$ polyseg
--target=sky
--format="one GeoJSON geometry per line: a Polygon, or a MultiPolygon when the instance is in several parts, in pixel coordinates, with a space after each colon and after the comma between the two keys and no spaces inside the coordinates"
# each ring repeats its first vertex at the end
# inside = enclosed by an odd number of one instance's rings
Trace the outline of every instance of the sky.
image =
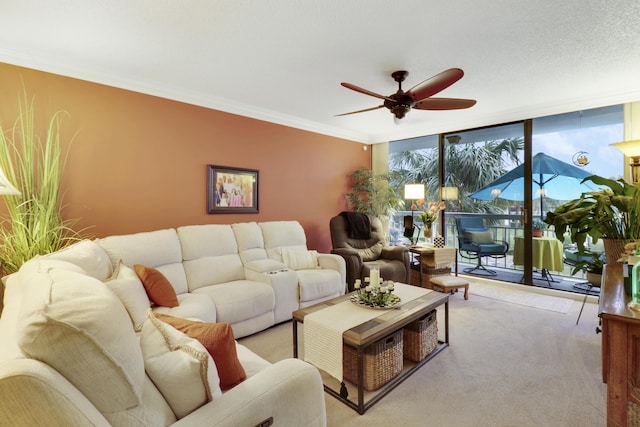
{"type": "Polygon", "coordinates": [[[624,173],[624,161],[623,154],[616,148],[608,145],[623,140],[623,124],[577,129],[569,131],[533,135],[533,154],[541,152],[573,165],[573,160],[577,153],[583,151],[590,162],[583,168],[593,174],[608,178],[621,178],[624,173]]]}

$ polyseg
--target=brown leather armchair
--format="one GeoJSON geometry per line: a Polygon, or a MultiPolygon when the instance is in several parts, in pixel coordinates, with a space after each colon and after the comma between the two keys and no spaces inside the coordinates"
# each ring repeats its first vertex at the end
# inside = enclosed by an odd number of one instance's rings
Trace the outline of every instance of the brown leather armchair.
{"type": "Polygon", "coordinates": [[[330,219],[330,230],[333,248],[331,252],[342,256],[346,263],[346,279],[349,291],[354,289],[355,279],[360,279],[364,282],[364,278],[369,276],[371,264],[378,264],[380,271],[380,276],[385,280],[390,280],[403,283],[409,283],[410,269],[410,257],[408,248],[403,246],[388,246],[380,219],[370,215],[364,215],[369,219],[359,217],[364,220],[361,224],[369,222],[370,227],[369,236],[360,235],[352,229],[352,223],[347,220],[347,216],[355,214],[352,212],[344,212],[330,219]]]}

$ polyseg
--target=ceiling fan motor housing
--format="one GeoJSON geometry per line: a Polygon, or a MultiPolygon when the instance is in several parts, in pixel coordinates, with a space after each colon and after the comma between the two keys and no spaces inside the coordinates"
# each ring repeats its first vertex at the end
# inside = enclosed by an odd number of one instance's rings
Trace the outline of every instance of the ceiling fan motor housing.
{"type": "Polygon", "coordinates": [[[405,116],[408,111],[416,104],[410,97],[406,95],[400,89],[397,93],[390,96],[388,96],[396,101],[392,102],[386,99],[384,101],[384,106],[389,109],[391,113],[395,115],[396,118],[401,119],[405,116]]]}

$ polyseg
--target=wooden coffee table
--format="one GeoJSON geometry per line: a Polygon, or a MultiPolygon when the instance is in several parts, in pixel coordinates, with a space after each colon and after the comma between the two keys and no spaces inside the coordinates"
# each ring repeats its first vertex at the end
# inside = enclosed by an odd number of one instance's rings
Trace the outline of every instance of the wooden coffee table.
{"type": "MultiPolygon", "coordinates": [[[[448,307],[449,295],[430,290],[427,294],[402,304],[399,308],[380,311],[380,315],[373,319],[343,332],[343,343],[355,348],[357,352],[358,377],[357,386],[357,403],[349,399],[349,393],[343,382],[339,392],[325,383],[325,391],[361,414],[381,399],[420,367],[425,364],[449,345],[448,316],[448,307]],[[363,371],[364,349],[371,344],[392,334],[412,322],[419,319],[441,305],[444,305],[444,341],[439,340],[436,349],[430,353],[421,361],[416,363],[404,361],[405,367],[401,373],[379,389],[375,393],[371,393],[369,398],[366,402],[363,386],[363,371]]],[[[298,358],[298,323],[303,324],[306,315],[349,300],[351,293],[293,312],[293,356],[298,358]]],[[[354,309],[364,309],[354,305],[354,309]]]]}

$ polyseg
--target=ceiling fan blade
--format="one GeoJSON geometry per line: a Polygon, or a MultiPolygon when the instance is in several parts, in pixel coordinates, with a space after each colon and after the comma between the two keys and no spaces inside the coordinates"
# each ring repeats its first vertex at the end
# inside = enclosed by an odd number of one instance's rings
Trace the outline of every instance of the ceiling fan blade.
{"type": "Polygon", "coordinates": [[[406,95],[410,96],[414,102],[418,102],[436,94],[450,86],[462,78],[464,74],[463,70],[458,68],[451,68],[440,73],[418,84],[406,92],[406,95]]]}
{"type": "Polygon", "coordinates": [[[447,110],[462,109],[469,108],[476,104],[476,100],[469,99],[447,98],[428,98],[423,100],[416,103],[413,108],[423,110],[447,110]]]}
{"type": "Polygon", "coordinates": [[[392,102],[396,102],[393,99],[376,93],[359,87],[349,83],[343,82],[342,81],[341,85],[346,88],[368,95],[381,99],[388,100],[392,102]]]}
{"type": "Polygon", "coordinates": [[[343,116],[353,114],[370,111],[382,108],[385,106],[383,105],[379,105],[381,106],[374,107],[356,111],[335,115],[336,117],[339,116],[343,116]]]}

